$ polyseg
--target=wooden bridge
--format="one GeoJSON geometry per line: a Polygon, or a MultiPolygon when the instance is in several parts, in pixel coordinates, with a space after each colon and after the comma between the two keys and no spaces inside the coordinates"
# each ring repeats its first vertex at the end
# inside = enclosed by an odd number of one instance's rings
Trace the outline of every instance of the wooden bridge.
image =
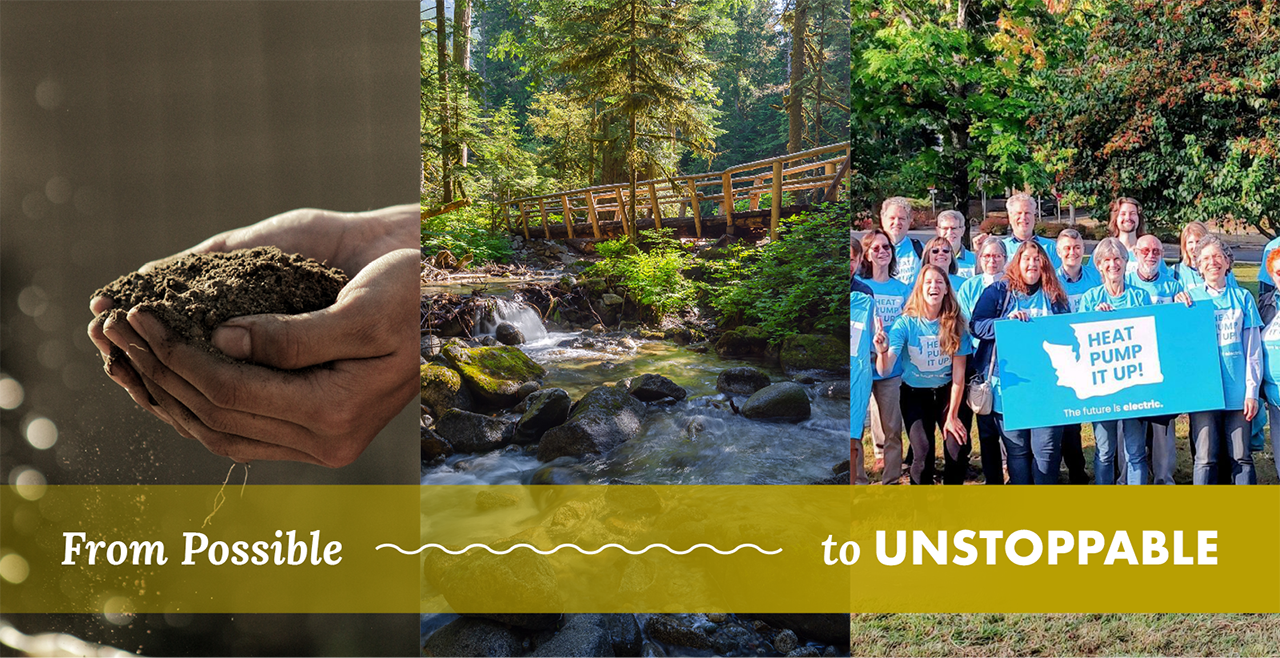
{"type": "MultiPolygon", "coordinates": [[[[850,144],[840,143],[731,167],[724,171],[642,181],[636,183],[636,230],[670,227],[694,236],[734,234],[736,229],[768,229],[771,239],[777,239],[780,218],[797,214],[812,207],[810,202],[799,202],[783,207],[784,193],[791,193],[792,198],[818,197],[813,201],[835,201],[841,186],[847,181],[850,164],[850,144]],[[703,215],[703,202],[715,204],[721,215],[703,215]],[[770,193],[770,208],[759,208],[763,194],[770,193]],[[746,200],[746,211],[734,210],[734,201],[746,200]]],[[[502,201],[508,230],[528,238],[606,238],[626,233],[630,183],[617,183],[502,201]],[[531,230],[530,223],[542,220],[531,230]],[[551,215],[559,215],[559,221],[550,219],[551,215]]]]}

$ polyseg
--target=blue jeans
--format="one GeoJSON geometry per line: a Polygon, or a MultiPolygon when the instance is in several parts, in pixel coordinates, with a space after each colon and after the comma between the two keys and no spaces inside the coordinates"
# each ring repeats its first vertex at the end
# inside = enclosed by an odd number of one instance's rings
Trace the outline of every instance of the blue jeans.
{"type": "Polygon", "coordinates": [[[1061,449],[1063,430],[1062,426],[1016,430],[1005,430],[1003,414],[993,414],[1006,449],[1009,478],[1009,484],[1057,484],[1061,462],[1061,449]]]}
{"type": "Polygon", "coordinates": [[[1242,410],[1220,410],[1190,414],[1191,439],[1194,451],[1193,484],[1219,484],[1218,465],[1220,460],[1229,462],[1231,469],[1230,479],[1233,484],[1256,484],[1256,475],[1249,446],[1251,431],[1251,423],[1245,420],[1242,410]]]}
{"type": "Polygon", "coordinates": [[[1118,440],[1123,443],[1125,470],[1120,476],[1125,484],[1145,484],[1148,472],[1146,442],[1146,422],[1140,419],[1117,420],[1094,422],[1093,426],[1096,447],[1094,463],[1095,485],[1115,484],[1115,466],[1118,440]]]}

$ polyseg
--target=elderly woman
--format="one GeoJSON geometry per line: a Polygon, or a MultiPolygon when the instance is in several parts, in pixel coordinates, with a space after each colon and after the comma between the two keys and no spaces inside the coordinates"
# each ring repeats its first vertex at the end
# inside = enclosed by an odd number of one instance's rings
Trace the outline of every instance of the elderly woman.
{"type": "MultiPolygon", "coordinates": [[[[1263,381],[1263,393],[1266,400],[1275,469],[1280,474],[1280,423],[1280,321],[1278,321],[1276,291],[1274,287],[1259,297],[1259,312],[1265,326],[1262,332],[1262,340],[1264,360],[1263,381]]],[[[1272,277],[1273,284],[1280,286],[1280,250],[1273,250],[1264,264],[1264,270],[1272,277]]]]}
{"type": "Polygon", "coordinates": [[[980,341],[975,357],[975,373],[991,372],[993,396],[993,415],[1006,449],[1010,484],[1057,484],[1061,458],[1062,426],[1019,430],[1008,429],[1004,426],[1000,376],[995,346],[995,323],[1006,318],[1029,322],[1032,318],[1070,312],[1067,297],[1056,276],[1053,265],[1045,251],[1037,242],[1022,242],[1007,266],[1005,279],[994,283],[983,292],[973,312],[971,331],[980,341]]]}
{"type": "MultiPolygon", "coordinates": [[[[897,484],[902,472],[902,434],[903,424],[900,408],[900,389],[902,381],[902,364],[898,363],[886,374],[877,374],[873,377],[872,394],[869,411],[873,440],[878,452],[884,455],[882,481],[886,484],[897,484]]],[[[900,315],[912,288],[893,277],[897,270],[895,248],[889,235],[883,230],[873,229],[862,238],[864,261],[858,277],[872,292],[875,298],[876,318],[883,326],[892,326],[900,315]]]]}
{"type": "MultiPolygon", "coordinates": [[[[1146,484],[1147,474],[1146,424],[1143,419],[1135,418],[1094,422],[1095,451],[1094,470],[1096,484],[1114,484],[1116,480],[1115,467],[1118,440],[1125,454],[1125,472],[1121,474],[1125,484],[1146,484]]],[[[1079,312],[1106,311],[1150,305],[1152,301],[1146,291],[1126,284],[1126,270],[1130,252],[1118,238],[1105,238],[1094,250],[1092,261],[1102,277],[1102,285],[1085,292],[1080,301],[1079,312]]]]}
{"type": "Polygon", "coordinates": [[[877,371],[882,374],[889,372],[900,360],[904,363],[901,409],[913,455],[910,476],[911,484],[933,484],[935,480],[934,458],[937,428],[943,431],[945,464],[943,480],[945,484],[963,484],[967,468],[970,449],[968,432],[971,410],[963,404],[965,389],[965,362],[972,350],[965,319],[956,301],[946,272],[930,262],[923,266],[912,294],[901,315],[889,330],[879,325],[874,341],[877,358],[877,371]]]}
{"type": "MultiPolygon", "coordinates": [[[[966,317],[971,318],[981,295],[990,285],[1004,278],[1007,259],[1004,241],[989,238],[978,250],[979,273],[967,280],[957,292],[957,301],[966,317]]],[[[1004,484],[1004,455],[999,431],[992,414],[977,415],[977,431],[985,483],[995,485],[1004,484]]],[[[968,377],[972,378],[977,374],[970,358],[968,377]]],[[[974,348],[978,347],[978,341],[974,339],[974,348]]]]}
{"type": "Polygon", "coordinates": [[[1214,484],[1218,482],[1218,459],[1223,456],[1230,461],[1232,483],[1237,484],[1256,484],[1256,475],[1250,450],[1251,423],[1259,409],[1258,396],[1262,375],[1261,317],[1251,294],[1238,286],[1230,286],[1226,277],[1233,263],[1232,250],[1216,236],[1207,235],[1199,240],[1195,260],[1198,270],[1204,278],[1205,284],[1191,291],[1189,296],[1196,301],[1209,301],[1215,310],[1220,364],[1224,389],[1225,409],[1190,414],[1191,436],[1194,453],[1194,484],[1214,484]]]}

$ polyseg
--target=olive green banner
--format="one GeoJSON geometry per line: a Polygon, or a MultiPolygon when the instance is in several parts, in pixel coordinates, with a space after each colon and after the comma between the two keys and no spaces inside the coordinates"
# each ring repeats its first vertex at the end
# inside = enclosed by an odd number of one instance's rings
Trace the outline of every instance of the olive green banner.
{"type": "Polygon", "coordinates": [[[65,486],[0,488],[6,524],[0,546],[0,611],[11,613],[64,612],[119,613],[273,613],[462,611],[467,612],[685,611],[842,612],[848,605],[848,574],[824,567],[816,539],[848,527],[848,487],[462,486],[231,486],[65,486]]]}

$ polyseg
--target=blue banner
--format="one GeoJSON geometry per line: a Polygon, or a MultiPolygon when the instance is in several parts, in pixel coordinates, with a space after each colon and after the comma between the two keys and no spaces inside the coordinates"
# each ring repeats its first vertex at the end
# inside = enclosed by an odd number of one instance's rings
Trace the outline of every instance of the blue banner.
{"type": "Polygon", "coordinates": [[[868,295],[858,292],[850,292],[851,361],[851,438],[859,438],[863,429],[871,392],[872,380],[871,345],[874,333],[874,299],[868,295]]]}
{"type": "Polygon", "coordinates": [[[1005,320],[995,324],[1005,427],[1012,429],[1057,426],[1104,420],[1165,415],[1225,408],[1217,345],[1218,341],[1213,306],[1205,302],[1189,308],[1182,304],[1166,304],[1103,312],[1069,314],[1035,318],[1028,322],[1005,320]]]}

